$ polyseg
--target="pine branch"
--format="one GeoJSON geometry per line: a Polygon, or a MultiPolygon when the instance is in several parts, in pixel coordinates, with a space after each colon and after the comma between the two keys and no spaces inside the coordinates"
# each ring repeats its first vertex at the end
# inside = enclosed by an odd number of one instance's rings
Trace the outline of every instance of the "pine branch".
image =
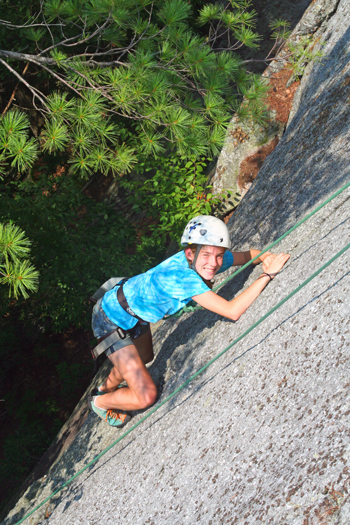
{"type": "MultiPolygon", "coordinates": [[[[8,110],[12,103],[14,99],[18,88],[20,84],[20,82],[18,82],[15,87],[7,104],[2,113],[3,116],[8,110]]],[[[23,76],[25,75],[27,71],[29,66],[29,62],[28,62],[25,67],[22,73],[22,77],[23,76]]]]}
{"type": "MultiPolygon", "coordinates": [[[[37,98],[42,104],[46,109],[48,109],[45,101],[44,98],[46,98],[45,95],[25,81],[22,76],[17,73],[12,67],[3,60],[0,58],[0,63],[1,63],[13,74],[28,88],[33,95],[33,104],[36,109],[38,109],[35,104],[34,99],[37,98]]],[[[0,56],[1,56],[1,50],[0,52],[0,56]]]]}

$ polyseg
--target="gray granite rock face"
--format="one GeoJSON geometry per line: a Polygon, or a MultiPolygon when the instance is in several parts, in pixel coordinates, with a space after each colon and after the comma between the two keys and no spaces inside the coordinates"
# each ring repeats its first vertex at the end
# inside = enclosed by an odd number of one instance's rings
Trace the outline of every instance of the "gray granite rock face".
{"type": "MultiPolygon", "coordinates": [[[[55,525],[176,524],[236,524],[316,525],[327,524],[348,525],[350,521],[350,300],[350,255],[347,251],[259,326],[229,350],[209,368],[23,523],[55,525]]],[[[350,180],[349,156],[350,152],[350,0],[341,0],[324,33],[324,60],[313,66],[303,80],[294,117],[274,152],[269,156],[255,181],[229,223],[235,249],[266,246],[350,180]]],[[[350,193],[347,189],[279,244],[276,250],[292,253],[289,263],[236,324],[209,312],[200,311],[160,324],[154,331],[156,359],[149,368],[161,392],[160,401],[222,350],[348,243],[350,238],[350,193]]],[[[4,525],[14,524],[121,435],[91,414],[70,447],[43,478],[32,485],[4,521],[4,525]]],[[[231,298],[254,281],[262,270],[257,267],[245,271],[221,289],[224,297],[231,298]]],[[[126,430],[145,415],[140,413],[134,416],[126,430]]]]}

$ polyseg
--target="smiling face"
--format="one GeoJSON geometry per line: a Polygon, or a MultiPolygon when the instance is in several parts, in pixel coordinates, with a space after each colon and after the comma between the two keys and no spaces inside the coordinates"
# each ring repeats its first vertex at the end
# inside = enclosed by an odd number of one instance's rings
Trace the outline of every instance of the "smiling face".
{"type": "MultiPolygon", "coordinates": [[[[199,275],[205,279],[210,281],[216,275],[217,271],[221,268],[223,261],[223,257],[225,252],[225,248],[214,246],[208,246],[204,245],[201,249],[198,256],[195,267],[199,275]]],[[[189,247],[185,249],[186,258],[192,263],[194,259],[195,255],[195,250],[189,247]]]]}

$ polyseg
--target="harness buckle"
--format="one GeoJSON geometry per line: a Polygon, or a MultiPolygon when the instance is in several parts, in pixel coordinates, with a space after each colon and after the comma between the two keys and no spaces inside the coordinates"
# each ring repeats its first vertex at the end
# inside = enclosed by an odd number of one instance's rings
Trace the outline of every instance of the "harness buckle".
{"type": "Polygon", "coordinates": [[[125,339],[127,334],[126,333],[122,328],[118,327],[117,326],[116,330],[121,340],[125,339]]]}

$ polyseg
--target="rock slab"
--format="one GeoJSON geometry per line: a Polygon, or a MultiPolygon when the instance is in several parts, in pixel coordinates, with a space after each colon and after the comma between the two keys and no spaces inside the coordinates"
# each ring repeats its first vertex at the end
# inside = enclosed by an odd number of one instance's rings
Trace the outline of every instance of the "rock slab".
{"type": "MultiPolygon", "coordinates": [[[[316,525],[327,524],[348,525],[350,521],[350,380],[349,376],[350,350],[349,251],[347,251],[260,325],[234,346],[184,389],[24,522],[33,525],[113,525],[118,522],[135,525],[152,524],[236,524],[316,525]]],[[[350,9],[349,0],[341,0],[323,32],[324,59],[310,68],[302,80],[293,118],[274,152],[268,157],[253,184],[229,223],[235,249],[265,247],[350,180],[349,156],[350,148],[350,9]]],[[[162,324],[155,331],[156,358],[150,369],[164,398],[228,345],[349,242],[350,234],[350,192],[348,188],[280,243],[276,249],[292,253],[291,261],[236,324],[209,312],[199,311],[162,324]]],[[[12,525],[116,440],[118,434],[91,414],[69,448],[43,478],[32,485],[3,522],[12,525]]],[[[221,293],[229,299],[248,286],[259,276],[261,269],[256,267],[243,272],[224,286],[221,293]]],[[[136,414],[126,430],[145,415],[136,414]]]]}

